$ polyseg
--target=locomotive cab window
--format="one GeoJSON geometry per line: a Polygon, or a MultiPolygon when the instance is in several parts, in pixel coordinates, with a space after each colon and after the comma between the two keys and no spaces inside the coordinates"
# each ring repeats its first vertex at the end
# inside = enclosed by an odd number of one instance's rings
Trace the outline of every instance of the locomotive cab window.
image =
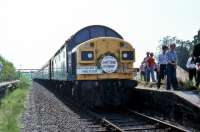
{"type": "Polygon", "coordinates": [[[124,60],[134,60],[134,51],[122,51],[121,54],[121,59],[124,60]]]}
{"type": "Polygon", "coordinates": [[[81,54],[81,60],[86,61],[90,61],[94,59],[94,52],[92,51],[82,51],[81,54]]]}

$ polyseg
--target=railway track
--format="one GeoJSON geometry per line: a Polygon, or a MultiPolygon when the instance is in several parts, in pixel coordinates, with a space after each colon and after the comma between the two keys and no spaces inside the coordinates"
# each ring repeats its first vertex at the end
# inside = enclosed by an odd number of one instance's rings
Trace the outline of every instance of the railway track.
{"type": "Polygon", "coordinates": [[[94,112],[90,111],[89,113],[104,127],[106,128],[106,131],[127,132],[137,131],[144,132],[167,132],[185,132],[189,131],[184,129],[159,120],[145,115],[128,109],[126,111],[110,112],[94,112]]]}
{"type": "MultiPolygon", "coordinates": [[[[133,131],[148,132],[184,132],[189,131],[184,129],[170,124],[151,117],[145,115],[128,109],[118,110],[101,111],[101,110],[92,111],[87,109],[85,109],[79,104],[70,99],[66,98],[62,98],[61,96],[57,95],[64,104],[69,108],[75,113],[77,113],[71,118],[65,116],[68,115],[72,115],[70,114],[62,113],[64,112],[59,113],[59,111],[63,111],[64,110],[59,110],[59,106],[55,106],[56,102],[53,102],[51,105],[49,104],[51,101],[45,101],[49,103],[47,103],[42,104],[40,109],[42,110],[41,119],[42,121],[43,119],[42,118],[46,112],[44,112],[43,108],[46,104],[47,109],[46,107],[47,113],[49,110],[54,111],[58,111],[58,114],[56,114],[58,120],[52,119],[50,118],[55,118],[53,117],[48,117],[52,114],[47,114],[48,118],[52,120],[49,121],[55,121],[55,123],[53,123],[59,126],[61,125],[64,129],[58,129],[62,131],[64,130],[68,130],[67,125],[62,126],[61,124],[68,124],[71,128],[71,125],[75,123],[68,123],[68,121],[72,121],[72,119],[76,119],[75,122],[80,125],[78,125],[72,129],[76,128],[79,129],[83,130],[82,126],[84,126],[84,131],[101,132],[113,131],[118,132],[124,132],[128,131],[129,132],[133,131]],[[53,106],[56,110],[51,110],[53,106]],[[65,122],[64,123],[59,121],[61,120],[65,122]],[[47,107],[51,106],[51,108],[47,107]]],[[[35,99],[39,99],[37,104],[41,103],[41,100],[46,100],[44,95],[40,93],[36,93],[35,95],[40,95],[40,100],[38,97],[35,99]]],[[[47,121],[42,122],[44,123],[38,123],[43,125],[45,125],[40,128],[42,128],[47,124],[48,126],[47,121]]],[[[47,99],[49,100],[50,96],[51,95],[46,95],[47,99]]],[[[45,90],[47,94],[49,92],[45,90]]],[[[64,107],[63,104],[60,106],[64,107]]]]}

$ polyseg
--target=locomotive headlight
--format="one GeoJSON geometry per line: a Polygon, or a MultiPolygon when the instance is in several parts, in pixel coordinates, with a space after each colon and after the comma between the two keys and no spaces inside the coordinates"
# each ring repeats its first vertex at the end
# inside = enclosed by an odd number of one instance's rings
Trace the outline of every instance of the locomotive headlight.
{"type": "Polygon", "coordinates": [[[134,55],[133,51],[122,51],[122,60],[133,60],[134,59],[134,55]]]}
{"type": "Polygon", "coordinates": [[[93,60],[94,59],[94,55],[93,51],[82,51],[81,54],[81,60],[88,61],[93,60]]]}
{"type": "Polygon", "coordinates": [[[93,54],[92,53],[88,53],[87,56],[89,59],[92,58],[93,58],[93,54]]]}
{"type": "Polygon", "coordinates": [[[123,53],[123,58],[127,58],[128,56],[128,54],[127,53],[123,53]]]}

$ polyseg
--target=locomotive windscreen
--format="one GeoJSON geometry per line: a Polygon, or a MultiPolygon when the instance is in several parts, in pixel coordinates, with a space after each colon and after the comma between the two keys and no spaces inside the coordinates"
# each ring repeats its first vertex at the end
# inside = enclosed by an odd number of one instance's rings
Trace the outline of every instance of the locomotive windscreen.
{"type": "Polygon", "coordinates": [[[108,27],[100,25],[91,25],[93,26],[89,26],[84,28],[80,30],[72,36],[70,40],[69,40],[67,45],[68,45],[69,50],[70,50],[76,46],[77,45],[81,43],[90,39],[96,38],[99,37],[113,37],[123,39],[122,36],[112,29],[108,27]]]}

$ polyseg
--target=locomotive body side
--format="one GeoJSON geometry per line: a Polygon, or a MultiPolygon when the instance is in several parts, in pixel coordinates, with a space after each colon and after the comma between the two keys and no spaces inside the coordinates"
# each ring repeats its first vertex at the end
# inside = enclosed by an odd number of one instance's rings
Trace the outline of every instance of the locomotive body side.
{"type": "Polygon", "coordinates": [[[67,54],[66,45],[63,45],[54,56],[54,57],[51,58],[51,68],[50,66],[51,72],[49,72],[50,76],[51,79],[54,80],[66,81],[67,79],[67,69],[68,67],[67,62],[68,58],[67,60],[67,54]]]}

